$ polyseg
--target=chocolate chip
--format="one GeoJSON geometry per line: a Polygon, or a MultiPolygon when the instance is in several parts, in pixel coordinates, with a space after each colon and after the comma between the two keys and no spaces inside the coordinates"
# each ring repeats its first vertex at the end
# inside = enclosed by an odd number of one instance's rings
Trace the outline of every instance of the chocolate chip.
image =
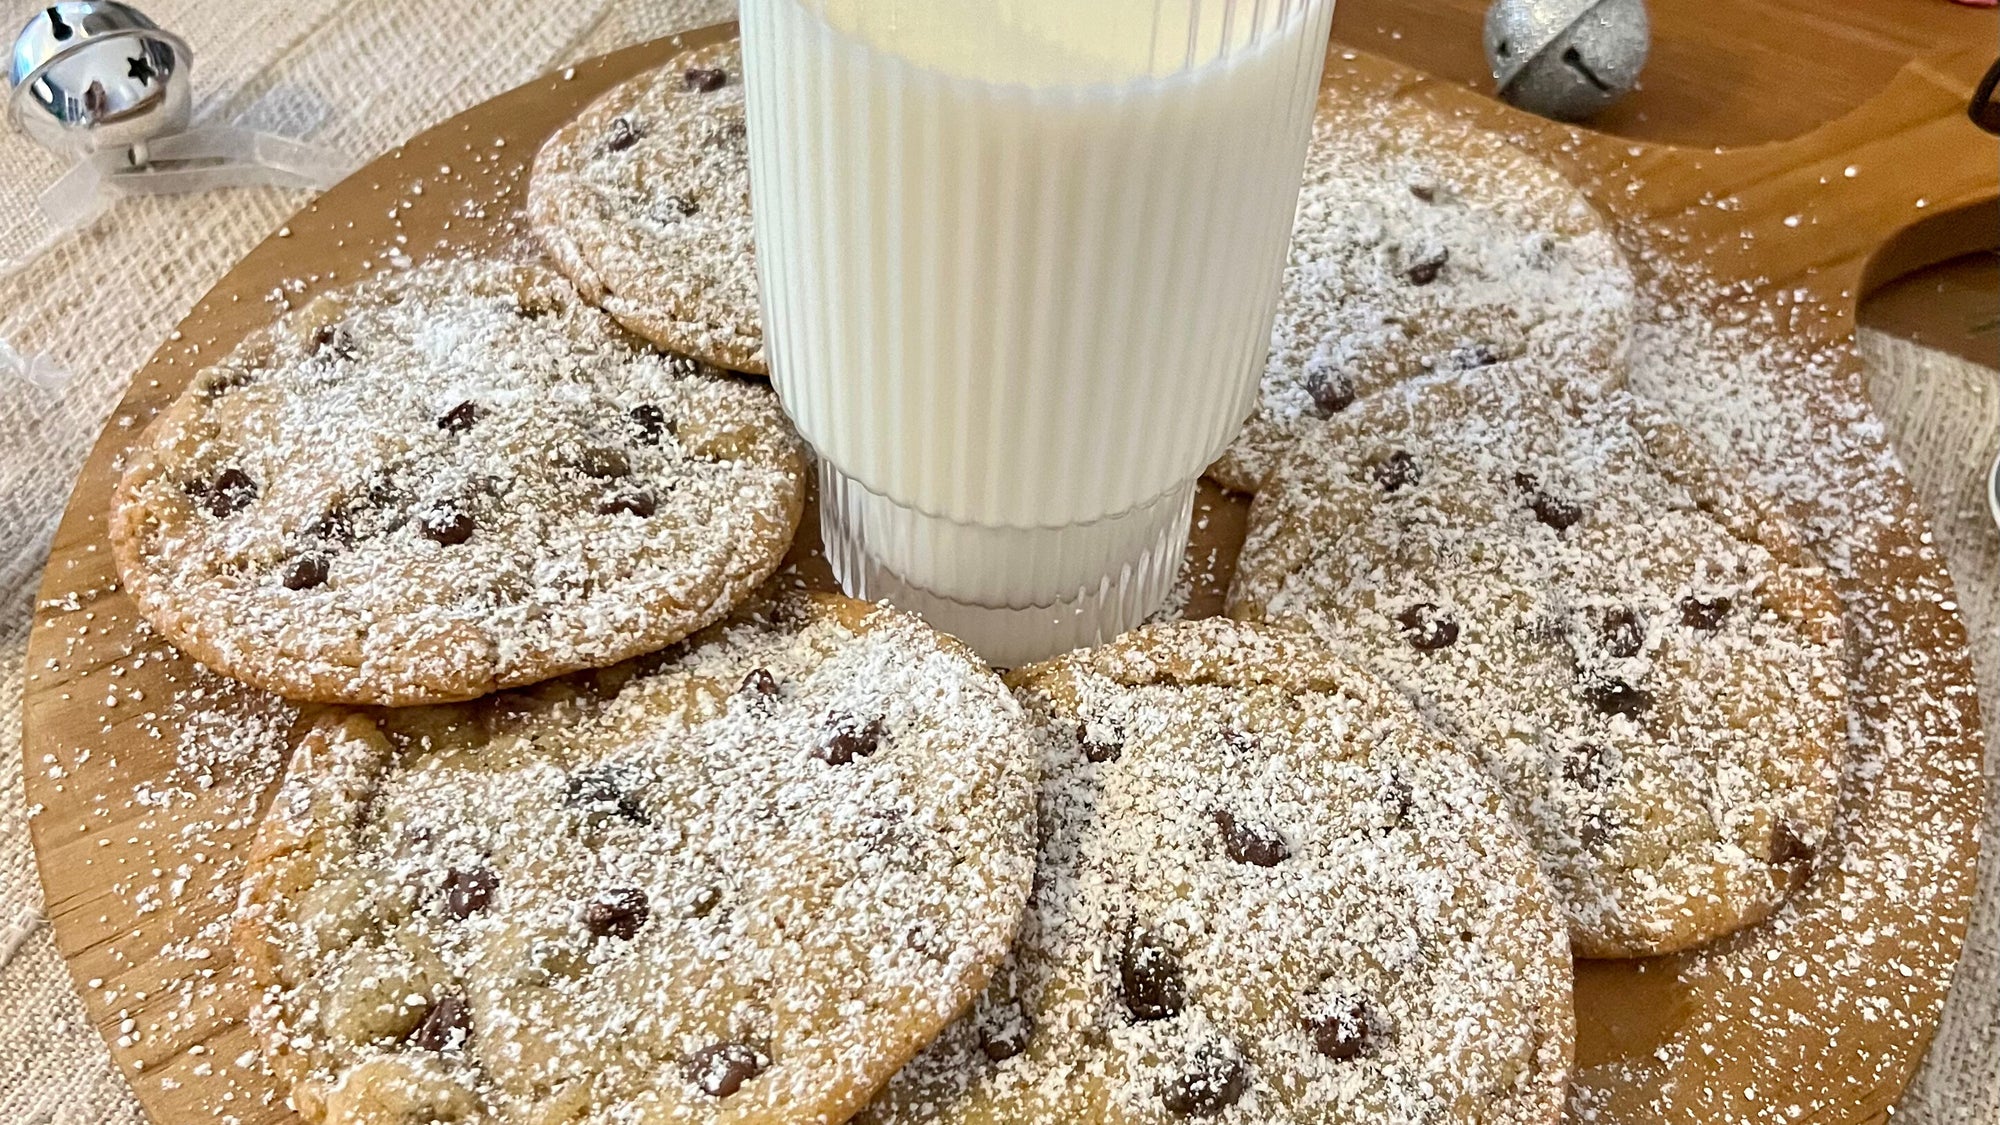
{"type": "Polygon", "coordinates": [[[621,452],[615,449],[591,448],[583,451],[577,461],[577,467],[587,476],[598,479],[610,479],[624,477],[630,473],[630,460],[621,452]]]}
{"type": "Polygon", "coordinates": [[[1436,192],[1434,185],[1421,182],[1414,182],[1409,185],[1412,196],[1425,203],[1435,202],[1436,192]]]}
{"type": "Polygon", "coordinates": [[[684,76],[686,87],[690,90],[704,93],[719,90],[727,84],[729,77],[727,70],[719,68],[688,68],[684,76]]]}
{"type": "Polygon", "coordinates": [[[1255,735],[1234,727],[1226,727],[1221,734],[1222,742],[1238,754],[1255,754],[1259,748],[1259,742],[1255,735]]]}
{"type": "Polygon", "coordinates": [[[1335,993],[1321,1001],[1313,1012],[1301,1021],[1304,1029],[1312,1038],[1315,1048],[1322,1056],[1337,1061],[1345,1061],[1360,1057],[1375,1046],[1376,1020],[1369,1003],[1362,997],[1346,993],[1335,993]]]}
{"type": "Polygon", "coordinates": [[[461,401],[437,419],[437,427],[449,433],[463,433],[471,429],[484,411],[475,403],[470,401],[461,401]]]}
{"type": "Polygon", "coordinates": [[[1165,1083],[1159,1091],[1163,1106],[1171,1113],[1183,1117],[1209,1117],[1218,1114],[1238,1101],[1246,1091],[1248,1082],[1247,1067],[1236,1053],[1216,1044],[1206,1044],[1195,1049],[1184,1061],[1180,1073],[1165,1083]]]}
{"type": "Polygon", "coordinates": [[[1129,934],[1119,959],[1120,987],[1124,1005],[1136,1020],[1149,1021],[1171,1018],[1179,1014],[1185,1001],[1185,986],[1182,970],[1173,952],[1150,934],[1134,930],[1129,934]]]}
{"type": "Polygon", "coordinates": [[[1628,607],[1612,607],[1602,614],[1598,628],[1606,653],[1616,659],[1625,659],[1637,656],[1643,650],[1645,638],[1645,624],[1640,614],[1628,607]]]}
{"type": "Polygon", "coordinates": [[[1444,366],[1448,370],[1461,372],[1475,370],[1491,366],[1501,361],[1503,357],[1497,346],[1485,343],[1475,343],[1455,346],[1444,356],[1444,366]]]}
{"type": "Polygon", "coordinates": [[[1087,762],[1102,763],[1116,761],[1121,757],[1125,738],[1122,728],[1109,724],[1078,723],[1077,736],[1087,762]]]}
{"type": "Polygon", "coordinates": [[[657,445],[663,434],[675,434],[678,426],[656,405],[646,403],[632,407],[627,414],[636,429],[638,443],[650,446],[657,445]]]}
{"type": "Polygon", "coordinates": [[[1414,802],[1413,792],[1408,781],[1398,774],[1392,773],[1385,780],[1377,797],[1385,812],[1394,825],[1400,825],[1406,822],[1413,808],[1414,802]]]}
{"type": "Polygon", "coordinates": [[[1604,748],[1594,743],[1581,743],[1564,755],[1562,766],[1564,779],[1592,790],[1602,789],[1611,778],[1613,771],[1604,748]]]}
{"type": "Polygon", "coordinates": [[[1525,473],[1516,473],[1515,483],[1521,490],[1528,505],[1540,521],[1559,533],[1579,522],[1583,514],[1580,507],[1545,490],[1532,475],[1525,473]]]}
{"type": "Polygon", "coordinates": [[[1320,415],[1329,417],[1347,409],[1357,399],[1353,379],[1344,373],[1334,372],[1323,366],[1309,368],[1305,377],[1304,386],[1320,415]]]}
{"type": "Polygon", "coordinates": [[[306,538],[350,547],[357,539],[351,518],[346,511],[336,510],[329,512],[303,532],[306,538]]]}
{"type": "Polygon", "coordinates": [[[1600,713],[1607,715],[1621,715],[1636,719],[1653,706],[1655,701],[1651,694],[1621,681],[1613,680],[1589,685],[1586,691],[1586,697],[1600,713]]]}
{"type": "Polygon", "coordinates": [[[863,722],[850,715],[837,717],[829,722],[813,752],[815,757],[832,765],[849,765],[855,758],[870,756],[878,750],[885,732],[883,719],[879,717],[863,722]]]}
{"type": "Polygon", "coordinates": [[[1770,862],[1775,865],[1809,865],[1815,857],[1815,849],[1801,838],[1789,824],[1781,823],[1773,831],[1770,862]]]}
{"type": "Polygon", "coordinates": [[[997,1063],[1021,1054],[1028,1048],[1033,1028],[1033,1020],[1017,1002],[1010,1002],[980,1021],[979,1032],[982,1051],[990,1061],[997,1063]]]}
{"type": "Polygon", "coordinates": [[[454,869],[448,874],[443,886],[446,912],[453,918],[464,919],[487,910],[498,884],[498,876],[493,870],[483,867],[454,869]]]}
{"type": "Polygon", "coordinates": [[[618,116],[611,121],[605,143],[605,148],[610,152],[620,152],[630,149],[644,136],[645,130],[626,117],[618,116]]]}
{"type": "Polygon", "coordinates": [[[1593,850],[1611,838],[1612,833],[1610,823],[1603,812],[1591,812],[1585,814],[1579,828],[1578,835],[1580,847],[1585,850],[1593,850]]]}
{"type": "Polygon", "coordinates": [[[1412,262],[1404,271],[1404,276],[1413,286],[1426,286],[1436,281],[1449,260],[1449,252],[1446,248],[1412,262]]]}
{"type": "Polygon", "coordinates": [[[329,354],[338,359],[346,360],[354,358],[359,350],[352,333],[342,325],[324,325],[316,331],[312,340],[312,346],[315,353],[329,354]]]}
{"type": "Polygon", "coordinates": [[[319,587],[326,582],[329,572],[329,561],[321,555],[306,554],[295,557],[287,564],[281,576],[282,584],[289,590],[300,591],[319,587]]]}
{"type": "Polygon", "coordinates": [[[436,1052],[462,1049],[469,1039],[471,1031],[471,1014],[469,1005],[463,996],[448,992],[433,1002],[416,1028],[410,1035],[409,1042],[420,1049],[436,1052]]]}
{"type": "Polygon", "coordinates": [[[593,936],[632,940],[650,918],[650,907],[645,893],[637,888],[619,888],[601,894],[585,905],[582,921],[593,936]]]}
{"type": "Polygon", "coordinates": [[[1421,474],[1415,458],[1406,451],[1398,450],[1375,462],[1371,468],[1372,477],[1385,493],[1392,493],[1419,480],[1421,474]]]}
{"type": "Polygon", "coordinates": [[[776,698],[780,692],[780,687],[776,678],[766,669],[758,668],[747,674],[738,689],[739,694],[759,696],[765,698],[776,698]]]}
{"type": "Polygon", "coordinates": [[[220,518],[229,516],[245,508],[259,495],[258,485],[242,469],[231,467],[222,470],[206,487],[203,495],[204,505],[213,516],[220,518]]]}
{"type": "Polygon", "coordinates": [[[667,210],[680,217],[691,217],[699,213],[701,209],[699,202],[689,195],[675,193],[661,197],[660,202],[667,210]]]}
{"type": "Polygon", "coordinates": [[[740,1090],[744,1083],[759,1076],[768,1066],[768,1058],[749,1044],[732,1042],[712,1045],[695,1052],[685,1060],[685,1072],[689,1080],[705,1093],[715,1098],[727,1098],[740,1090]]]}
{"type": "Polygon", "coordinates": [[[472,515],[456,504],[449,503],[431,509],[420,516],[418,523],[420,533],[426,538],[445,546],[462,545],[471,538],[475,528],[475,522],[472,515]]]}
{"type": "Polygon", "coordinates": [[[1267,868],[1275,866],[1290,856],[1289,847],[1283,835],[1275,826],[1257,820],[1240,820],[1227,810],[1214,811],[1213,818],[1222,835],[1226,852],[1234,862],[1267,868]]]}
{"type": "Polygon", "coordinates": [[[638,825],[648,825],[652,820],[632,792],[628,779],[619,771],[611,767],[598,767],[580,771],[571,775],[567,783],[565,800],[570,807],[581,808],[592,821],[601,821],[614,815],[638,825]]]}
{"type": "Polygon", "coordinates": [[[1732,609],[1732,600],[1724,596],[1703,597],[1690,595],[1681,600],[1679,605],[1682,624],[1688,627],[1708,631],[1719,629],[1732,609]]]}
{"type": "Polygon", "coordinates": [[[625,491],[608,495],[600,500],[596,507],[597,513],[605,515],[628,514],[643,518],[652,516],[656,510],[656,502],[650,493],[643,491],[625,491]]]}
{"type": "Polygon", "coordinates": [[[1460,636],[1460,626],[1433,603],[1419,603],[1403,610],[1396,618],[1410,644],[1420,651],[1435,651],[1451,646],[1460,636]]]}

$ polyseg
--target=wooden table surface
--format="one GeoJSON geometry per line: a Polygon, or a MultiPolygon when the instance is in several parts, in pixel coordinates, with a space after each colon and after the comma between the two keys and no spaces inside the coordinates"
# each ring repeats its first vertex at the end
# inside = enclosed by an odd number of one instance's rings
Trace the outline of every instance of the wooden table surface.
{"type": "MultiPolygon", "coordinates": [[[[1643,140],[1733,146],[1788,139],[1852,110],[1882,88],[1909,59],[1965,51],[2000,53],[2000,12],[1939,0],[1649,0],[1654,46],[1639,89],[1590,125],[1602,131],[1643,140]],[[1706,80],[1719,71],[1731,75],[1729,83],[1706,80]]],[[[1904,262],[1862,303],[1861,323],[2000,368],[2000,255],[2000,207],[1955,217],[1924,245],[1910,247],[1913,263],[1938,263],[1911,272],[1904,262]]],[[[1486,0],[1337,0],[1334,35],[1345,42],[1486,92],[1492,85],[1480,46],[1486,0]]]]}

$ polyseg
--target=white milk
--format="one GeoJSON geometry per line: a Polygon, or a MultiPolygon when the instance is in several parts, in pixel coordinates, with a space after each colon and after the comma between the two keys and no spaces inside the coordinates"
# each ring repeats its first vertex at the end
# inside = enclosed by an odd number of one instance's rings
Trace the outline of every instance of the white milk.
{"type": "Polygon", "coordinates": [[[1325,47],[1332,0],[743,0],[741,6],[767,356],[786,409],[822,458],[823,520],[829,555],[849,592],[915,607],[998,662],[1026,660],[1119,633],[1159,607],[1179,562],[1195,480],[1249,414],[1261,371],[1325,47]]]}

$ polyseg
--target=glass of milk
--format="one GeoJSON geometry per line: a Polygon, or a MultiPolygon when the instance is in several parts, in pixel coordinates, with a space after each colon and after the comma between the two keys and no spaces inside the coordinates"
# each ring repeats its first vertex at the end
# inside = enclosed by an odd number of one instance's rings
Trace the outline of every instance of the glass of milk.
{"type": "Polygon", "coordinates": [[[822,532],[834,571],[849,594],[911,608],[1004,666],[1107,640],[1158,610],[1178,575],[1197,479],[1250,413],[1262,369],[1327,42],[1333,0],[741,0],[752,174],[767,359],[784,406],[820,458],[822,532]]]}

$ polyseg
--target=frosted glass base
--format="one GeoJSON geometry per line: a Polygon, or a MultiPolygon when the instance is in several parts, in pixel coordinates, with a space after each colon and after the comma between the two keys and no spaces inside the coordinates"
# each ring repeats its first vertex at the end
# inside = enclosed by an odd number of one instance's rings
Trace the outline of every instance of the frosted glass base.
{"type": "Polygon", "coordinates": [[[858,599],[887,601],[925,617],[935,627],[960,638],[995,666],[1011,667],[1103,642],[1141,623],[1161,606],[1177,575],[1184,552],[1196,485],[1193,480],[1129,511],[1086,524],[1054,528],[1016,528],[973,525],[929,515],[876,494],[823,460],[820,469],[822,535],[827,556],[842,589],[858,599]]]}

